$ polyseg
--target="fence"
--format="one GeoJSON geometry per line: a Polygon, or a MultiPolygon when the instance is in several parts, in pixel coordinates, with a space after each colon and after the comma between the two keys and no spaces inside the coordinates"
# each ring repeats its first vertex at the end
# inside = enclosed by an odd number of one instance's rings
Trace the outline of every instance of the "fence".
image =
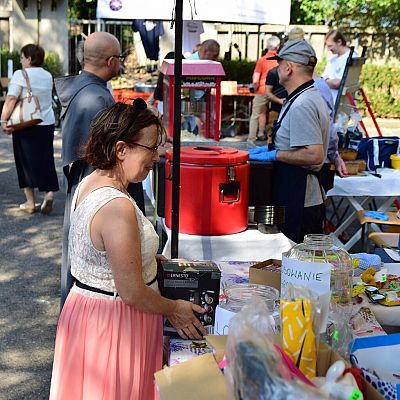
{"type": "MultiPolygon", "coordinates": [[[[224,53],[231,50],[233,58],[239,58],[239,50],[243,59],[256,60],[266,45],[266,41],[272,34],[276,34],[283,38],[293,26],[273,25],[246,25],[215,23],[208,23],[214,28],[214,36],[219,42],[221,46],[220,56],[224,58],[224,53]],[[233,47],[234,43],[238,46],[233,47]]],[[[362,48],[366,47],[366,56],[369,61],[378,62],[396,61],[400,60],[400,29],[389,30],[383,33],[371,28],[363,30],[352,28],[345,31],[351,44],[355,46],[357,52],[361,54],[362,48]]],[[[78,43],[91,33],[97,30],[107,31],[113,34],[119,39],[123,52],[127,53],[133,44],[133,36],[131,26],[131,21],[77,20],[70,23],[69,42],[69,73],[77,73],[80,67],[76,57],[76,51],[78,43]]],[[[314,47],[319,59],[325,56],[329,56],[324,45],[324,38],[330,27],[315,25],[300,25],[305,33],[305,37],[314,47]]],[[[164,22],[164,30],[169,31],[169,22],[164,22]]],[[[173,48],[172,41],[169,45],[169,49],[173,48]]],[[[160,50],[160,59],[164,56],[160,50]]]]}
{"type": "Polygon", "coordinates": [[[87,36],[96,31],[105,31],[110,33],[117,37],[121,45],[122,54],[126,54],[133,44],[131,22],[127,21],[103,21],[99,24],[97,20],[78,20],[70,22],[69,39],[69,46],[68,50],[69,58],[69,74],[77,74],[81,68],[77,56],[77,50],[79,42],[85,39],[87,36]]]}

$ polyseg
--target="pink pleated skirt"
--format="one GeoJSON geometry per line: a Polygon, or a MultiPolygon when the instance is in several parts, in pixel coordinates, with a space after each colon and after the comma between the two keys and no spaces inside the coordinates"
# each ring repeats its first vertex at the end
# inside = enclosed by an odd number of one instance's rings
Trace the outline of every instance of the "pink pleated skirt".
{"type": "Polygon", "coordinates": [[[86,292],[74,287],[70,293],[61,313],[57,330],[50,394],[50,400],[148,400],[157,399],[154,381],[154,373],[162,368],[162,316],[158,314],[145,313],[125,304],[121,301],[88,292],[88,295],[81,294],[86,292]]]}

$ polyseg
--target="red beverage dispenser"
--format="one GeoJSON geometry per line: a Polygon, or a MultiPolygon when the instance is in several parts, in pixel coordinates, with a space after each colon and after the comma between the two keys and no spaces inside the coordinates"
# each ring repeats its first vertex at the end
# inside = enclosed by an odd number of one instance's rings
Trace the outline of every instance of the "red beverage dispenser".
{"type": "MultiPolygon", "coordinates": [[[[249,172],[248,153],[234,148],[215,146],[199,146],[185,146],[181,148],[180,187],[179,232],[198,235],[221,235],[237,233],[247,229],[249,196],[249,172]]],[[[172,192],[172,150],[167,150],[166,154],[165,175],[165,221],[167,226],[171,228],[172,192]]]]}

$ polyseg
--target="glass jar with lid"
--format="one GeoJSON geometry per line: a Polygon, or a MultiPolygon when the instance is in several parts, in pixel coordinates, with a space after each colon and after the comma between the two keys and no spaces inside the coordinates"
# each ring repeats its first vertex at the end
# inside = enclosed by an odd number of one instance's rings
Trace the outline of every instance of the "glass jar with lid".
{"type": "Polygon", "coordinates": [[[324,291],[323,285],[331,292],[331,301],[346,306],[351,304],[351,294],[353,282],[353,267],[351,257],[345,250],[334,245],[333,238],[329,236],[320,234],[313,234],[304,236],[304,242],[296,245],[284,254],[282,268],[282,290],[284,290],[285,278],[286,282],[308,287],[319,295],[324,291]],[[323,275],[327,270],[328,274],[323,275]],[[328,269],[326,264],[329,264],[328,269]]]}

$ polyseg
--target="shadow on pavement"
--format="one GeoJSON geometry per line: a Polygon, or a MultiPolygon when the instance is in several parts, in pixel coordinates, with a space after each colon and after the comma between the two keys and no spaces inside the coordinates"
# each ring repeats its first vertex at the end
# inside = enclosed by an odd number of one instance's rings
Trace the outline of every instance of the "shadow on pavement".
{"type": "MultiPolygon", "coordinates": [[[[64,204],[64,195],[61,191],[55,194],[54,211],[49,215],[36,214],[30,215],[22,213],[18,208],[25,200],[23,192],[19,189],[14,162],[11,137],[0,134],[0,252],[1,256],[0,267],[0,399],[17,400],[35,400],[48,399],[53,355],[54,342],[59,310],[59,274],[61,262],[62,224],[64,204]]],[[[56,135],[55,144],[55,158],[58,175],[61,184],[61,163],[60,159],[61,137],[56,135]]],[[[41,202],[42,194],[36,201],[41,202]]]]}

